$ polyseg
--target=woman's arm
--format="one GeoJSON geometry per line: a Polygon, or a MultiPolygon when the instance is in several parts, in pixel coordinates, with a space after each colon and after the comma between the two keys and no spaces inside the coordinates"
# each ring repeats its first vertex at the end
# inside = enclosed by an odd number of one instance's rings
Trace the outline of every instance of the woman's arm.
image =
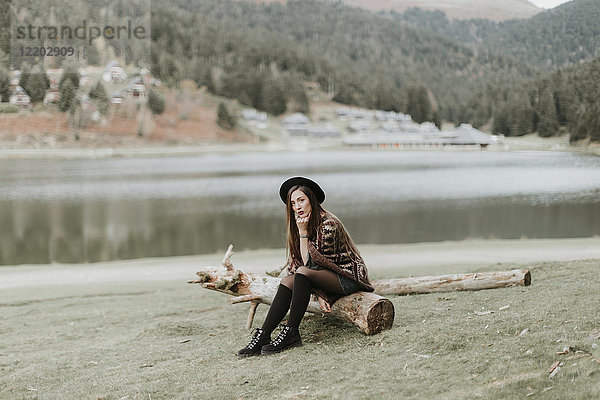
{"type": "Polygon", "coordinates": [[[307,236],[306,232],[305,234],[301,233],[300,236],[300,251],[303,263],[303,265],[306,265],[308,258],[308,238],[306,237],[301,237],[303,236],[307,236]]]}
{"type": "Polygon", "coordinates": [[[303,218],[297,218],[296,223],[298,227],[298,231],[300,239],[299,238],[300,244],[300,251],[303,263],[303,265],[306,265],[308,258],[308,223],[310,214],[303,218]]]}

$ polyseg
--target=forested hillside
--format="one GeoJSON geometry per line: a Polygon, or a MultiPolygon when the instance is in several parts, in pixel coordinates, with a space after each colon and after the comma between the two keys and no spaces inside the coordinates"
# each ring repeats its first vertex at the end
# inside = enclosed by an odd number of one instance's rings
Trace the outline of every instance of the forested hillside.
{"type": "MultiPolygon", "coordinates": [[[[574,112],[572,120],[570,121],[571,133],[571,141],[586,139],[588,138],[596,142],[600,142],[600,57],[577,67],[569,68],[563,72],[566,77],[567,83],[566,87],[571,89],[574,94],[572,107],[574,112]]],[[[560,76],[560,71],[554,74],[554,76],[560,76]]]]}
{"type": "MultiPolygon", "coordinates": [[[[513,19],[525,19],[543,11],[528,0],[454,0],[450,1],[444,0],[321,0],[326,1],[335,2],[352,7],[356,7],[376,12],[382,12],[392,11],[401,13],[411,8],[418,7],[422,9],[442,12],[450,18],[461,20],[475,18],[479,18],[497,21],[513,19]]],[[[267,4],[275,2],[282,4],[286,3],[286,0],[237,0],[240,1],[245,1],[257,4],[267,4]]]]}
{"type": "Polygon", "coordinates": [[[8,57],[10,49],[10,34],[9,36],[10,28],[10,0],[0,0],[0,66],[8,66],[8,57]]]}
{"type": "Polygon", "coordinates": [[[579,63],[580,61],[592,58],[600,55],[600,48],[598,44],[600,40],[600,2],[596,0],[574,0],[556,8],[539,14],[526,21],[519,21],[500,30],[496,34],[490,35],[485,44],[488,48],[492,48],[541,68],[553,69],[579,63]]]}
{"type": "Polygon", "coordinates": [[[156,72],[162,79],[189,77],[227,97],[243,97],[243,101],[259,107],[271,102],[260,98],[267,93],[276,94],[296,80],[316,80],[324,91],[333,90],[335,100],[344,103],[405,112],[415,108],[410,103],[424,97],[409,94],[427,92],[431,101],[429,115],[417,116],[417,120],[431,120],[437,117],[457,122],[469,121],[471,111],[466,108],[467,101],[476,90],[488,84],[505,84],[533,76],[534,70],[525,64],[489,51],[474,53],[470,48],[457,42],[386,19],[359,9],[318,1],[289,1],[287,5],[273,4],[259,6],[242,2],[207,0],[179,0],[177,9],[170,1],[155,2],[152,31],[156,41],[153,50],[156,72]]]}
{"type": "Polygon", "coordinates": [[[470,19],[452,20],[447,17],[446,13],[440,10],[425,10],[415,7],[406,10],[402,13],[391,10],[379,12],[379,15],[390,18],[400,23],[406,24],[422,30],[431,32],[447,38],[455,40],[465,44],[480,44],[485,41],[492,35],[515,24],[519,20],[511,20],[503,22],[498,22],[488,19],[470,19]]]}
{"type": "Polygon", "coordinates": [[[492,132],[515,136],[536,132],[541,136],[552,136],[562,132],[570,132],[572,142],[584,139],[600,142],[600,124],[596,119],[600,112],[596,104],[600,94],[598,68],[600,61],[592,59],[599,54],[600,26],[600,2],[585,0],[574,0],[555,9],[547,11],[525,21],[509,21],[498,23],[487,20],[450,21],[442,12],[425,11],[415,8],[401,13],[385,13],[381,14],[404,24],[425,29],[458,41],[472,48],[475,53],[483,51],[509,55],[542,71],[555,71],[538,73],[535,78],[513,85],[488,85],[480,88],[470,99],[466,108],[472,111],[469,120],[476,128],[492,123],[492,132]],[[560,68],[571,64],[582,64],[571,68],[560,68]]]}
{"type": "Polygon", "coordinates": [[[442,11],[427,11],[416,8],[407,10],[403,13],[390,12],[381,14],[400,22],[467,44],[475,44],[480,48],[485,48],[520,60],[538,68],[550,70],[578,63],[600,55],[600,2],[595,0],[574,0],[555,8],[541,13],[529,19],[499,22],[483,19],[449,20],[442,11]]]}
{"type": "MultiPolygon", "coordinates": [[[[582,60],[594,54],[600,5],[588,0],[577,0],[524,22],[514,21],[499,24],[483,20],[451,22],[441,13],[413,9],[401,14],[378,15],[332,2],[313,0],[289,0],[286,5],[276,3],[264,5],[228,0],[154,0],[152,11],[152,72],[168,85],[177,85],[182,79],[191,79],[211,92],[276,115],[289,111],[309,112],[310,106],[306,88],[308,82],[314,82],[337,102],[410,113],[417,122],[432,120],[439,124],[443,120],[490,127],[497,133],[519,136],[533,131],[545,136],[555,135],[565,129],[575,132],[573,139],[589,137],[599,141],[592,127],[598,90],[594,80],[597,76],[598,60],[564,71],[539,73],[543,68],[582,60]]],[[[5,28],[0,35],[0,49],[9,50],[5,28]]],[[[5,13],[0,13],[0,20],[8,21],[5,13]]],[[[5,7],[8,0],[0,0],[5,7]]]]}
{"type": "Polygon", "coordinates": [[[519,18],[528,18],[542,11],[529,1],[525,0],[451,0],[453,1],[442,0],[340,0],[343,4],[351,6],[364,8],[373,11],[392,10],[401,12],[408,8],[417,6],[423,9],[432,10],[441,10],[452,19],[458,19],[481,18],[498,21],[519,18]]]}
{"type": "Polygon", "coordinates": [[[553,73],[541,75],[530,81],[517,86],[491,89],[482,95],[477,102],[475,125],[486,122],[493,115],[493,124],[492,129],[494,133],[517,136],[535,132],[544,137],[556,135],[560,130],[566,130],[571,134],[570,138],[571,142],[586,140],[600,142],[600,105],[598,101],[600,97],[600,57],[577,66],[559,70],[553,73]],[[484,116],[488,110],[492,112],[484,116]]]}

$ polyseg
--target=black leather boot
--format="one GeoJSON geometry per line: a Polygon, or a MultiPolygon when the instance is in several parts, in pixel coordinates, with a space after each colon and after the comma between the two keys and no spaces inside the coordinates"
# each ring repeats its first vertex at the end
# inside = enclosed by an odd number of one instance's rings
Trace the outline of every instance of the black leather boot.
{"type": "Polygon", "coordinates": [[[245,347],[237,352],[236,355],[239,359],[252,356],[259,355],[261,354],[261,349],[264,345],[268,344],[271,340],[270,335],[267,335],[263,329],[259,328],[255,328],[253,332],[254,334],[249,344],[245,347]]]}
{"type": "Polygon", "coordinates": [[[261,354],[265,355],[278,353],[287,349],[299,346],[302,346],[302,341],[299,332],[298,328],[293,328],[285,324],[276,339],[272,341],[268,344],[262,347],[261,354]]]}

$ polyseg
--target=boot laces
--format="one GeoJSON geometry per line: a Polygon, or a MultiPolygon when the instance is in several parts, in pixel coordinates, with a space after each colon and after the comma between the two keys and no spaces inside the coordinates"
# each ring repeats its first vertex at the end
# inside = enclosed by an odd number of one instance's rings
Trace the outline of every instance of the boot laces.
{"type": "Polygon", "coordinates": [[[292,327],[286,326],[288,325],[283,325],[282,329],[275,340],[273,341],[273,345],[277,346],[284,340],[291,328],[292,327]]]}
{"type": "Polygon", "coordinates": [[[248,346],[248,348],[252,349],[255,347],[259,340],[263,331],[259,328],[255,328],[253,331],[254,336],[248,346]]]}

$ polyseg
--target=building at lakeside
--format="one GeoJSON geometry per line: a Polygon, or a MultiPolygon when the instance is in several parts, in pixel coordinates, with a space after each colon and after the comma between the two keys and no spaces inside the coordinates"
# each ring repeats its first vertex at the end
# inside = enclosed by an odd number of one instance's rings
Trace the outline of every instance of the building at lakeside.
{"type": "Polygon", "coordinates": [[[389,131],[382,129],[373,132],[358,134],[351,137],[344,138],[342,142],[345,146],[354,147],[387,148],[442,148],[448,146],[477,146],[484,148],[497,141],[497,137],[478,130],[467,124],[462,124],[454,130],[439,131],[432,123],[422,123],[416,128],[394,131],[389,131]]]}
{"type": "Polygon", "coordinates": [[[301,113],[295,113],[286,117],[281,120],[282,133],[291,136],[308,136],[308,131],[311,125],[308,117],[301,113]]]}
{"type": "Polygon", "coordinates": [[[282,127],[282,135],[290,137],[302,137],[319,139],[330,138],[341,138],[341,131],[331,123],[317,124],[312,124],[309,118],[301,113],[295,113],[282,119],[281,123],[282,127]]]}
{"type": "Polygon", "coordinates": [[[243,120],[247,122],[250,125],[255,126],[260,129],[266,129],[268,126],[268,117],[266,112],[260,112],[255,109],[243,109],[241,113],[243,120]]]}
{"type": "Polygon", "coordinates": [[[340,130],[330,124],[324,124],[320,125],[314,125],[309,127],[307,131],[307,135],[314,138],[339,138],[341,135],[340,130]]]}
{"type": "MultiPolygon", "coordinates": [[[[310,140],[327,139],[322,143],[339,144],[349,147],[388,148],[418,148],[431,149],[449,147],[470,146],[483,149],[498,141],[498,137],[483,132],[467,124],[463,124],[451,130],[440,130],[433,122],[415,123],[409,115],[391,111],[373,110],[349,107],[338,107],[333,118],[324,113],[317,114],[320,124],[313,124],[307,116],[301,113],[296,113],[283,117],[279,120],[281,138],[300,140],[306,143],[310,140]]],[[[243,110],[242,115],[245,121],[252,121],[256,118],[256,110],[243,110]]]]}

